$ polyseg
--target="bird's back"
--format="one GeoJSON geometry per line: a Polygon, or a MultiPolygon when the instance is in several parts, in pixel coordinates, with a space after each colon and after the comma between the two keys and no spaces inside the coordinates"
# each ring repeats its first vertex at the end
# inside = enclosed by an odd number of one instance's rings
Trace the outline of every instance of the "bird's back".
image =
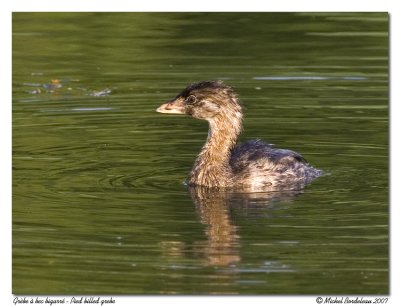
{"type": "Polygon", "coordinates": [[[304,158],[298,153],[290,150],[274,148],[272,144],[267,144],[259,140],[250,140],[234,148],[231,155],[230,161],[230,165],[233,171],[235,184],[245,186],[278,189],[283,188],[294,189],[301,188],[306,184],[322,174],[322,172],[310,166],[304,158]]]}

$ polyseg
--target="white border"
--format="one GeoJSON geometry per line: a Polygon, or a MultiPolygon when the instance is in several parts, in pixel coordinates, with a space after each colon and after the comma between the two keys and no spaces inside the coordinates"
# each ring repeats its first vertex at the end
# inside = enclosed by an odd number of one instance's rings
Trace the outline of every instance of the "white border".
{"type": "Polygon", "coordinates": [[[9,7],[3,8],[3,3],[0,3],[0,27],[2,50],[0,54],[0,72],[1,76],[0,83],[0,129],[1,133],[0,152],[0,175],[1,179],[0,184],[0,219],[1,246],[2,245],[0,266],[1,274],[0,304],[8,305],[12,302],[11,289],[11,144],[11,94],[12,90],[11,83],[11,15],[9,7]]]}
{"type": "Polygon", "coordinates": [[[381,0],[340,0],[330,1],[304,0],[300,1],[296,0],[264,1],[257,0],[237,1],[230,1],[226,0],[220,1],[211,0],[193,1],[169,0],[156,0],[138,1],[116,0],[111,1],[99,0],[76,1],[78,0],[62,1],[38,0],[33,1],[23,0],[9,0],[10,4],[11,11],[108,11],[113,12],[120,11],[187,11],[271,11],[294,12],[301,11],[307,12],[326,11],[385,11],[394,10],[396,0],[385,1],[381,0]]]}
{"type": "MultiPolygon", "coordinates": [[[[1,189],[0,196],[1,218],[0,222],[2,242],[1,263],[1,278],[0,305],[11,305],[14,297],[11,293],[11,93],[12,89],[11,78],[11,13],[26,11],[143,11],[228,11],[309,12],[325,11],[330,12],[345,12],[349,11],[364,12],[380,11],[390,13],[390,39],[391,43],[390,48],[391,120],[391,225],[391,293],[388,305],[392,305],[400,301],[397,287],[399,276],[399,272],[397,260],[399,254],[397,241],[399,210],[400,200],[397,176],[399,172],[400,154],[397,140],[400,122],[398,118],[400,105],[399,94],[400,81],[399,77],[400,35],[399,31],[400,19],[399,0],[338,0],[332,1],[322,0],[282,0],[278,1],[250,0],[237,2],[224,0],[218,2],[214,0],[191,1],[173,0],[155,1],[115,0],[111,1],[97,0],[71,0],[67,1],[41,0],[1,0],[0,5],[0,27],[1,35],[0,70],[0,95],[1,153],[0,161],[1,189]]],[[[242,297],[154,297],[117,297],[117,305],[147,305],[155,303],[166,305],[202,305],[206,303],[228,303],[232,305],[241,305],[249,301],[252,305],[285,305],[289,303],[299,305],[316,305],[314,296],[298,297],[242,297]]]]}

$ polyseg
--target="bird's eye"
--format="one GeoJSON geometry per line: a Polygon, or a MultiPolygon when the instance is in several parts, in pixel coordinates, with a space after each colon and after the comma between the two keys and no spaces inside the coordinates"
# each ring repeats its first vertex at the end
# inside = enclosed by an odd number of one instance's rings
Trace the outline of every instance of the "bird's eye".
{"type": "Polygon", "coordinates": [[[186,98],[186,103],[191,104],[195,103],[197,99],[196,98],[194,95],[191,95],[186,98]]]}

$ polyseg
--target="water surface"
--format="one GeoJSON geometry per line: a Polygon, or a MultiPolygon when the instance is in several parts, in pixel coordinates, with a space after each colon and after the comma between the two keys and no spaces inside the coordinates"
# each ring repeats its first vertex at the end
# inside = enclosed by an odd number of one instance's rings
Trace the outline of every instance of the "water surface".
{"type": "Polygon", "coordinates": [[[388,294],[388,15],[381,13],[346,14],[186,13],[111,13],[13,13],[13,294],[375,294],[388,294]],[[173,97],[189,83],[207,79],[221,79],[235,87],[245,107],[245,129],[240,139],[260,138],[281,147],[301,152],[311,164],[329,173],[299,192],[259,193],[228,193],[186,188],[183,183],[207,135],[207,124],[190,118],[157,114],[155,110],[161,103],[173,97]]]}

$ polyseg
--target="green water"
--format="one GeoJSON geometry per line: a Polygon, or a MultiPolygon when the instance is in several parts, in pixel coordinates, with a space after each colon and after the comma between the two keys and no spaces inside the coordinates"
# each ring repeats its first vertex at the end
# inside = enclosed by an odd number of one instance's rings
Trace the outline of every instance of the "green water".
{"type": "Polygon", "coordinates": [[[389,293],[388,212],[388,15],[383,13],[341,14],[213,13],[157,13],[13,13],[13,294],[385,294],[389,293]],[[240,140],[258,138],[302,153],[311,164],[329,174],[316,180],[300,193],[228,194],[186,189],[183,183],[207,135],[207,123],[190,118],[157,114],[155,110],[161,103],[173,97],[189,83],[208,79],[221,79],[236,88],[245,107],[245,128],[240,140]]]}

